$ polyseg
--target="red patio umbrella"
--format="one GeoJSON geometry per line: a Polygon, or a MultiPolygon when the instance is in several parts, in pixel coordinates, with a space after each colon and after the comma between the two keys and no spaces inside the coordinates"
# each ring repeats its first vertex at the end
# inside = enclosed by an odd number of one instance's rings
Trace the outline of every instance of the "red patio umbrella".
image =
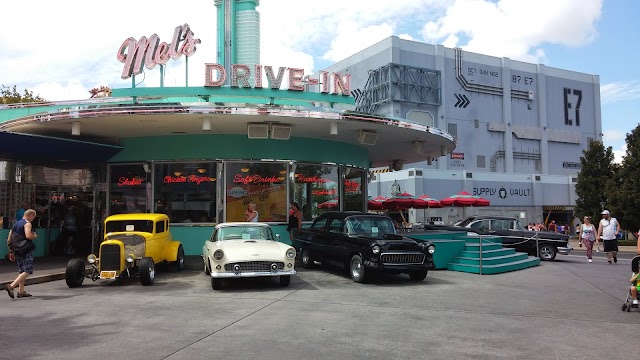
{"type": "Polygon", "coordinates": [[[383,202],[389,198],[380,195],[372,199],[368,200],[368,209],[371,210],[382,210],[384,209],[382,205],[383,202]]]}
{"type": "Polygon", "coordinates": [[[423,201],[426,201],[429,208],[439,208],[443,207],[442,203],[438,200],[430,197],[424,194],[417,198],[423,201]]]}
{"type": "Polygon", "coordinates": [[[337,199],[333,199],[319,204],[318,205],[317,207],[320,209],[328,209],[333,208],[338,206],[338,201],[337,199]]]}
{"type": "Polygon", "coordinates": [[[461,207],[472,206],[490,206],[490,201],[480,197],[472,195],[466,191],[462,191],[462,192],[444,199],[440,200],[441,204],[445,206],[457,206],[461,207]]]}
{"type": "Polygon", "coordinates": [[[383,209],[397,210],[413,208],[428,208],[428,202],[422,200],[406,192],[403,192],[382,202],[383,209]]]}

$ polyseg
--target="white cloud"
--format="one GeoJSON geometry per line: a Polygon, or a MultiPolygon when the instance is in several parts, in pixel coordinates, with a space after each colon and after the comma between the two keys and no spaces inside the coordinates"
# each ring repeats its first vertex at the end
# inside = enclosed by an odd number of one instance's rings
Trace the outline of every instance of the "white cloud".
{"type": "Polygon", "coordinates": [[[613,150],[614,160],[615,163],[620,164],[621,164],[626,154],[627,149],[627,145],[625,143],[621,148],[617,150],[613,150]]]}
{"type": "Polygon", "coordinates": [[[635,100],[640,99],[640,83],[639,79],[634,81],[617,82],[606,84],[601,85],[600,89],[601,91],[601,99],[603,104],[607,104],[624,101],[635,100]]]}
{"type": "Polygon", "coordinates": [[[544,58],[544,53],[539,47],[545,44],[556,44],[574,47],[581,46],[593,40],[596,35],[595,24],[601,15],[602,0],[585,1],[581,0],[500,0],[496,2],[487,0],[457,0],[447,10],[444,16],[425,25],[422,32],[425,42],[442,43],[446,46],[460,46],[469,51],[532,62],[541,62],[544,58]]]}
{"type": "Polygon", "coordinates": [[[416,41],[416,39],[412,36],[409,34],[404,33],[397,36],[401,39],[413,41],[416,41]]]}
{"type": "MultiPolygon", "coordinates": [[[[594,26],[600,15],[603,0],[498,0],[397,0],[391,3],[385,0],[336,0],[314,1],[286,0],[263,0],[258,8],[261,14],[261,63],[265,65],[299,67],[309,72],[353,54],[391,35],[398,34],[405,39],[422,39],[450,47],[463,46],[466,50],[523,60],[538,61],[546,56],[540,46],[551,43],[569,46],[579,46],[589,42],[597,35],[594,26]]],[[[175,26],[188,23],[202,43],[189,62],[189,86],[203,85],[202,71],[205,62],[216,62],[216,9],[212,0],[193,0],[178,6],[171,0],[156,0],[152,6],[141,7],[126,0],[115,0],[107,2],[90,2],[78,0],[65,0],[64,5],[46,0],[10,1],[3,8],[3,14],[31,14],[27,16],[3,16],[3,28],[7,30],[0,33],[0,80],[3,84],[32,90],[49,100],[66,100],[69,96],[87,98],[88,90],[102,83],[117,88],[131,86],[131,80],[120,80],[122,65],[116,59],[116,51],[127,37],[139,38],[157,33],[163,41],[170,41],[175,26]]],[[[184,60],[167,64],[165,86],[184,86],[184,60]]],[[[136,78],[136,82],[144,80],[140,86],[159,86],[159,71],[148,71],[136,78]]],[[[603,85],[603,99],[608,90],[603,85]]]]}

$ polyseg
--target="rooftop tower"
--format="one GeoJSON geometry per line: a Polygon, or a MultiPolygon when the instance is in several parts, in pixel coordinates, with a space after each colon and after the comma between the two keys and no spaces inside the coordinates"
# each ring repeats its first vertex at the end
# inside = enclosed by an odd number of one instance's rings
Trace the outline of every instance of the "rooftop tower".
{"type": "MultiPolygon", "coordinates": [[[[256,64],[260,64],[260,17],[256,8],[259,4],[259,0],[213,0],[217,10],[217,60],[219,64],[223,65],[227,74],[231,74],[231,64],[243,64],[248,66],[252,70],[252,74],[256,64]]],[[[230,84],[230,78],[227,76],[226,84],[230,84]]],[[[254,76],[252,75],[249,81],[253,82],[254,76]]]]}

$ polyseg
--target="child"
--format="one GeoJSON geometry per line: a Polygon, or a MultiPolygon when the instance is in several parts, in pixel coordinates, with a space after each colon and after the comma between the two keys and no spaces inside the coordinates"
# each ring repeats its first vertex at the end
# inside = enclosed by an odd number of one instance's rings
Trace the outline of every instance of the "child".
{"type": "Polygon", "coordinates": [[[632,284],[631,288],[630,286],[630,291],[633,301],[633,305],[638,305],[639,303],[638,299],[637,298],[638,293],[640,290],[640,271],[639,273],[638,271],[633,273],[632,278],[631,276],[630,281],[632,284]]]}

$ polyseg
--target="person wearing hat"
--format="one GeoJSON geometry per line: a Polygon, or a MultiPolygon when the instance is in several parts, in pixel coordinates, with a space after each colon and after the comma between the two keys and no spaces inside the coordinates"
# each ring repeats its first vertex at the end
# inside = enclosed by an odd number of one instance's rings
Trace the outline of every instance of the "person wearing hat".
{"type": "Polygon", "coordinates": [[[608,263],[611,264],[612,262],[617,263],[617,257],[618,245],[617,238],[618,234],[621,230],[620,224],[616,218],[611,217],[610,213],[607,209],[601,212],[602,218],[599,223],[597,238],[602,239],[604,246],[604,250],[607,255],[608,263]]]}

